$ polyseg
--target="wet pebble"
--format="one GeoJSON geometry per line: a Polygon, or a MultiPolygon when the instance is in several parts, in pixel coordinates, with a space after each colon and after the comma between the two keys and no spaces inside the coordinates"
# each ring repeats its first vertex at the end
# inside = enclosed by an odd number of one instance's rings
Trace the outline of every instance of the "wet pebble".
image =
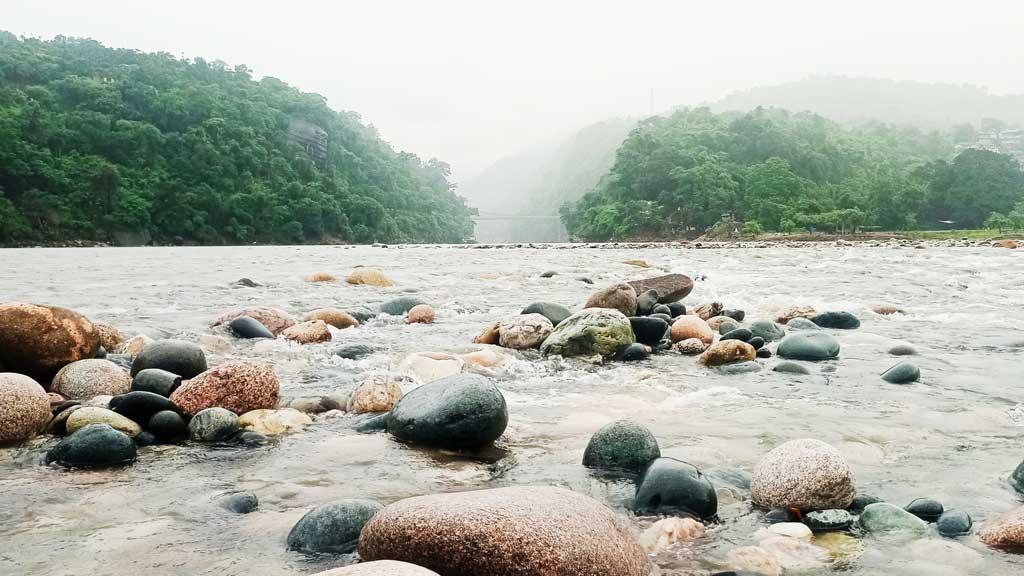
{"type": "Polygon", "coordinates": [[[854,329],[859,328],[861,323],[853,314],[843,311],[829,311],[817,315],[811,318],[811,321],[817,325],[824,328],[841,329],[854,329]]]}
{"type": "Polygon", "coordinates": [[[853,515],[846,510],[840,509],[832,509],[828,510],[814,511],[807,513],[804,517],[804,521],[809,528],[816,532],[820,532],[844,530],[852,525],[855,519],[853,515]]]}
{"type": "Polygon", "coordinates": [[[764,347],[766,343],[765,343],[764,339],[758,336],[753,336],[746,342],[749,344],[756,350],[759,350],[764,347]]]}
{"type": "Polygon", "coordinates": [[[142,370],[150,368],[158,368],[171,372],[180,376],[184,379],[192,378],[207,370],[207,362],[204,351],[196,344],[179,340],[166,339],[155,341],[147,345],[133,361],[131,372],[133,377],[142,370]]]}
{"type": "Polygon", "coordinates": [[[176,374],[160,369],[153,368],[142,370],[137,373],[134,378],[131,385],[131,391],[141,391],[154,393],[164,397],[169,397],[181,384],[182,378],[176,374]]]}
{"type": "Polygon", "coordinates": [[[942,514],[944,510],[942,504],[934,499],[924,498],[918,498],[909,503],[905,508],[906,511],[928,522],[935,522],[942,514]]]}
{"type": "Polygon", "coordinates": [[[362,358],[371,354],[376,350],[373,347],[365,344],[349,344],[338,347],[334,350],[333,354],[345,359],[351,359],[353,360],[362,358]]]}
{"type": "Polygon", "coordinates": [[[787,329],[794,330],[819,330],[822,328],[810,320],[803,317],[796,317],[789,320],[786,324],[787,329]]]}
{"type": "Polygon", "coordinates": [[[972,518],[966,512],[960,511],[945,511],[939,517],[936,522],[938,532],[945,537],[954,537],[969,534],[973,525],[972,518]]]}
{"type": "Polygon", "coordinates": [[[909,344],[902,343],[893,346],[888,350],[888,354],[897,356],[914,355],[918,354],[917,350],[913,346],[909,344]]]}
{"type": "Polygon", "coordinates": [[[918,381],[920,377],[920,371],[918,367],[908,362],[902,362],[890,368],[881,374],[881,378],[887,382],[895,384],[904,384],[918,381]]]}
{"type": "Polygon", "coordinates": [[[807,375],[811,373],[809,369],[805,366],[796,362],[788,361],[781,361],[773,367],[773,371],[777,372],[793,374],[807,375]]]}
{"type": "MultiPolygon", "coordinates": [[[[720,340],[724,341],[727,340],[737,340],[748,343],[753,337],[752,332],[746,328],[737,328],[721,335],[720,340]]],[[[763,346],[763,338],[761,338],[762,344],[763,346]]]]}
{"type": "Polygon", "coordinates": [[[238,431],[241,427],[238,416],[229,410],[218,407],[213,407],[198,412],[190,421],[188,426],[189,436],[193,441],[202,442],[214,442],[226,440],[238,431]]]}
{"type": "Polygon", "coordinates": [[[247,514],[255,511],[258,507],[258,498],[253,492],[246,491],[232,493],[220,499],[220,505],[229,511],[241,514],[247,514]]]}
{"type": "Polygon", "coordinates": [[[686,309],[685,305],[681,302],[676,301],[667,303],[666,305],[670,310],[670,316],[673,318],[686,314],[686,309]]]}
{"type": "Polygon", "coordinates": [[[48,452],[45,459],[47,463],[55,462],[66,466],[81,467],[101,467],[125,464],[135,460],[137,453],[136,445],[130,437],[106,424],[95,423],[87,425],[64,439],[48,452]]]}
{"type": "Polygon", "coordinates": [[[650,348],[644,344],[638,343],[634,343],[629,345],[620,352],[619,359],[623,361],[638,361],[647,359],[650,355],[650,348]]]}
{"type": "Polygon", "coordinates": [[[779,340],[786,336],[786,331],[781,325],[769,320],[759,320],[750,324],[749,329],[752,335],[760,337],[766,342],[771,342],[779,340]]]}
{"type": "Polygon", "coordinates": [[[287,546],[289,550],[319,553],[350,553],[354,551],[363,527],[383,506],[375,501],[362,499],[349,499],[322,505],[308,512],[296,523],[287,536],[287,546]]]}
{"type": "Polygon", "coordinates": [[[889,536],[914,537],[924,536],[927,532],[927,525],[923,520],[896,506],[886,503],[875,503],[866,506],[859,518],[859,525],[866,531],[874,535],[889,536]]]}
{"type": "Polygon", "coordinates": [[[647,428],[632,420],[620,420],[606,425],[596,432],[591,438],[585,450],[582,463],[585,467],[609,470],[621,470],[637,473],[661,455],[657,440],[647,428]]]}
{"type": "Polygon", "coordinates": [[[165,410],[157,413],[152,416],[146,426],[146,430],[153,434],[158,440],[165,441],[171,441],[183,438],[188,435],[188,428],[184,419],[177,411],[165,410]]]}
{"type": "Polygon", "coordinates": [[[881,502],[881,499],[871,495],[865,494],[856,494],[847,509],[853,514],[859,515],[868,505],[881,502]]]}
{"type": "Polygon", "coordinates": [[[262,338],[274,338],[274,335],[261,323],[252,317],[243,315],[232,320],[228,323],[228,327],[235,336],[243,339],[262,338]]]}

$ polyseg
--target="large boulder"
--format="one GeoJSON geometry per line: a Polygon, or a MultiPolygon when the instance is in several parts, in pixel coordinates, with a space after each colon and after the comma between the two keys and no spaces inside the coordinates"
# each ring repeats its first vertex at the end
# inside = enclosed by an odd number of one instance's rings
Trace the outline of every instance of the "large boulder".
{"type": "Polygon", "coordinates": [[[348,499],[319,506],[308,512],[294,525],[287,537],[287,545],[290,550],[319,553],[350,553],[355,550],[363,527],[384,506],[371,500],[348,499]]]}
{"type": "Polygon", "coordinates": [[[230,311],[222,315],[215,320],[211,325],[216,326],[227,323],[241,316],[249,316],[261,323],[276,336],[288,328],[296,324],[296,320],[288,313],[278,308],[270,307],[252,307],[248,308],[241,308],[230,311]]]}
{"type": "Polygon", "coordinates": [[[540,314],[544,316],[551,322],[554,327],[573,314],[566,306],[555,303],[539,301],[527,305],[521,312],[521,314],[540,314]]]}
{"type": "Polygon", "coordinates": [[[591,295],[585,303],[584,308],[598,308],[613,309],[617,310],[626,316],[633,316],[636,314],[637,300],[637,294],[630,285],[623,283],[619,283],[605,288],[591,295]]]}
{"type": "Polygon", "coordinates": [[[827,333],[815,331],[804,331],[786,336],[780,343],[777,349],[777,354],[782,358],[816,361],[833,359],[838,356],[840,349],[839,342],[827,333]]]}
{"type": "Polygon", "coordinates": [[[704,320],[696,316],[690,315],[683,315],[674,319],[670,331],[670,335],[673,342],[678,342],[695,338],[709,346],[714,340],[715,335],[713,331],[704,320]]]}
{"type": "Polygon", "coordinates": [[[23,441],[31,438],[45,429],[51,417],[50,403],[47,393],[36,381],[26,375],[11,373],[0,373],[0,445],[23,441]]]}
{"type": "Polygon", "coordinates": [[[751,484],[752,499],[756,505],[766,508],[795,508],[806,511],[848,508],[855,494],[855,482],[852,470],[837,450],[824,442],[813,439],[797,439],[785,443],[768,452],[754,469],[751,484]]]}
{"type": "Polygon", "coordinates": [[[499,343],[502,347],[519,350],[538,348],[551,333],[554,328],[553,324],[546,316],[536,313],[511,316],[500,321],[498,326],[499,334],[499,343]]]}
{"type": "Polygon", "coordinates": [[[311,576],[440,576],[435,572],[409,563],[387,560],[382,560],[357,564],[316,573],[311,576]]]}
{"type": "Polygon", "coordinates": [[[634,500],[634,510],[640,514],[688,514],[705,520],[714,518],[717,514],[717,496],[714,486],[697,468],[687,463],[672,458],[660,457],[647,466],[639,480],[634,500]]]}
{"type": "Polygon", "coordinates": [[[25,374],[46,382],[62,367],[74,361],[95,357],[99,347],[99,335],[92,323],[82,315],[64,308],[15,302],[0,304],[0,363],[7,371],[25,374]]]}
{"type": "Polygon", "coordinates": [[[1018,549],[1024,547],[1024,505],[987,521],[978,532],[979,539],[988,546],[1003,548],[1014,548],[1018,549]]]}
{"type": "Polygon", "coordinates": [[[47,463],[55,462],[66,466],[93,467],[111,466],[129,463],[135,460],[137,453],[136,445],[130,437],[106,424],[95,423],[86,426],[64,439],[47,453],[45,459],[47,463]]]}
{"type": "Polygon", "coordinates": [[[171,395],[170,400],[187,414],[193,415],[207,408],[220,406],[240,415],[253,410],[272,408],[276,407],[279,400],[280,384],[272,367],[267,363],[244,361],[232,361],[217,366],[184,383],[171,395]]]}
{"type": "Polygon", "coordinates": [[[545,354],[557,354],[565,357],[601,355],[606,358],[613,357],[622,349],[634,342],[634,336],[628,317],[616,310],[599,308],[588,308],[574,314],[558,325],[541,345],[541,352],[545,354]]]}
{"type": "Polygon", "coordinates": [[[682,274],[669,274],[661,276],[627,282],[634,290],[636,294],[642,294],[650,290],[656,290],[658,293],[658,301],[661,303],[668,303],[675,302],[684,298],[693,290],[693,280],[682,274]]]}
{"type": "Polygon", "coordinates": [[[113,396],[128,392],[132,385],[132,378],[122,369],[112,362],[102,359],[84,359],[66,365],[57,372],[51,384],[51,391],[58,393],[68,399],[89,399],[96,396],[107,395],[113,396]]]}
{"type": "Polygon", "coordinates": [[[586,496],[562,488],[533,486],[514,487],[422,496],[401,500],[384,508],[364,526],[358,548],[360,557],[367,560],[400,560],[428,568],[443,576],[484,575],[547,576],[647,576],[651,568],[644,553],[620,518],[602,504],[586,496]]]}
{"type": "Polygon", "coordinates": [[[634,473],[638,473],[651,462],[660,457],[660,450],[656,439],[648,429],[633,420],[619,420],[606,425],[596,432],[591,438],[585,450],[582,463],[585,467],[609,470],[623,470],[634,473]]]}
{"type": "Polygon", "coordinates": [[[207,369],[207,363],[204,351],[196,344],[179,340],[165,339],[156,341],[146,346],[135,358],[132,364],[131,376],[135,376],[142,370],[155,368],[164,370],[180,376],[184,379],[193,378],[207,369]]]}
{"type": "Polygon", "coordinates": [[[450,449],[472,449],[488,445],[502,435],[507,425],[508,413],[505,400],[499,389],[488,378],[473,374],[457,374],[426,384],[408,393],[399,400],[387,417],[387,431],[400,440],[411,443],[450,449]]]}

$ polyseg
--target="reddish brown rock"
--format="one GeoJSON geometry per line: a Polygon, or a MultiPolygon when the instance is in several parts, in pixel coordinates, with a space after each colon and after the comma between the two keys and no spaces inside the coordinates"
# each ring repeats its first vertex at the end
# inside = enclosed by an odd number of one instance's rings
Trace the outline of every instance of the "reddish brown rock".
{"type": "Polygon", "coordinates": [[[756,351],[750,344],[737,340],[723,340],[713,344],[698,358],[698,362],[707,366],[717,366],[737,362],[754,360],[756,355],[756,351]]]}
{"type": "Polygon", "coordinates": [[[684,355],[694,355],[703,353],[710,346],[698,338],[688,338],[675,343],[674,349],[684,355]]]}
{"type": "Polygon", "coordinates": [[[262,324],[275,335],[279,335],[286,329],[296,324],[296,320],[286,312],[280,309],[271,307],[253,307],[233,310],[222,315],[215,320],[212,325],[216,326],[227,323],[241,316],[248,316],[258,321],[262,324]]]}
{"type": "Polygon", "coordinates": [[[500,343],[500,321],[494,321],[489,324],[473,339],[473,343],[496,345],[500,343]]]}
{"type": "Polygon", "coordinates": [[[885,315],[904,314],[904,310],[892,305],[877,305],[872,307],[872,310],[877,314],[881,315],[885,315]]]}
{"type": "Polygon", "coordinates": [[[678,342],[689,339],[694,338],[701,340],[705,344],[711,344],[714,340],[714,332],[705,321],[696,316],[690,315],[681,315],[673,321],[670,331],[671,338],[673,342],[678,342]]]}
{"type": "Polygon", "coordinates": [[[667,275],[627,282],[634,290],[637,295],[642,294],[647,291],[652,289],[657,291],[659,295],[659,303],[668,303],[677,301],[686,297],[693,290],[693,280],[682,274],[669,274],[667,275]]]}
{"type": "Polygon", "coordinates": [[[36,377],[42,382],[47,382],[62,367],[77,360],[95,357],[99,346],[99,335],[90,321],[74,311],[58,307],[12,302],[0,305],[0,363],[8,370],[36,377]]]}
{"type": "Polygon", "coordinates": [[[0,445],[28,440],[45,429],[51,415],[49,398],[46,392],[36,381],[26,375],[11,373],[0,373],[0,445]]]}
{"type": "Polygon", "coordinates": [[[407,323],[416,323],[429,324],[434,322],[435,318],[435,311],[429,304],[419,304],[410,309],[406,319],[407,323]]]}
{"type": "Polygon", "coordinates": [[[617,310],[628,317],[636,315],[637,294],[629,284],[623,283],[619,283],[605,288],[591,295],[585,303],[584,308],[604,308],[617,310]]]}
{"type": "Polygon", "coordinates": [[[289,327],[280,334],[287,339],[300,344],[310,344],[330,341],[332,337],[326,323],[321,320],[312,320],[289,327]]]}
{"type": "Polygon", "coordinates": [[[240,415],[253,410],[275,408],[279,402],[280,385],[274,370],[269,364],[245,361],[232,361],[217,366],[185,382],[171,395],[170,400],[185,412],[192,415],[206,408],[221,407],[240,415]]]}
{"type": "Polygon", "coordinates": [[[647,576],[651,570],[647,558],[628,528],[616,514],[600,503],[586,496],[563,488],[535,486],[513,487],[421,496],[398,501],[377,513],[363,528],[358,545],[359,556],[368,560],[396,560],[408,562],[433,570],[444,576],[482,575],[533,576],[647,576]]]}
{"type": "Polygon", "coordinates": [[[988,546],[1000,548],[1024,548],[1024,507],[1019,507],[985,522],[978,534],[979,539],[988,546]]]}
{"type": "Polygon", "coordinates": [[[51,384],[51,389],[69,399],[89,399],[96,396],[107,395],[113,396],[125,393],[131,390],[132,379],[127,372],[112,362],[104,359],[85,359],[68,364],[57,372],[51,384]]]}
{"type": "Polygon", "coordinates": [[[344,329],[357,326],[359,325],[359,321],[349,313],[336,308],[320,308],[312,311],[304,315],[303,320],[306,321],[320,320],[331,326],[340,329],[344,329]]]}
{"type": "Polygon", "coordinates": [[[1017,241],[1008,239],[1004,239],[993,242],[992,246],[995,247],[1010,249],[1015,249],[1019,247],[1019,243],[1017,241]]]}
{"type": "Polygon", "coordinates": [[[696,316],[706,321],[707,321],[722,314],[723,308],[723,304],[719,302],[713,302],[700,305],[688,311],[688,314],[696,316]]]}
{"type": "Polygon", "coordinates": [[[93,325],[97,332],[100,345],[107,351],[113,351],[124,341],[124,337],[115,327],[108,324],[93,322],[93,325]]]}

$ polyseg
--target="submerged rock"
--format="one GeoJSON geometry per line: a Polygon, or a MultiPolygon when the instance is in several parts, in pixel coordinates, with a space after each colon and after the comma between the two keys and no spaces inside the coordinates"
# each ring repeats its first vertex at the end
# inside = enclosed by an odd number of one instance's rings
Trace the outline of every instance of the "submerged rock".
{"type": "Polygon", "coordinates": [[[738,340],[723,340],[713,344],[698,358],[698,362],[706,366],[718,366],[738,362],[746,362],[754,360],[756,356],[756,352],[754,348],[745,342],[738,340]]]}
{"type": "Polygon", "coordinates": [[[691,518],[670,517],[659,520],[642,533],[638,540],[639,544],[650,554],[662,551],[677,543],[702,537],[705,533],[705,528],[703,524],[691,518]]]}
{"type": "Polygon", "coordinates": [[[819,314],[810,319],[817,325],[824,328],[843,329],[855,329],[860,327],[860,321],[852,313],[841,311],[832,311],[819,314]]]}
{"type": "Polygon", "coordinates": [[[333,354],[342,358],[354,360],[362,358],[375,352],[375,350],[372,346],[364,344],[350,344],[341,346],[334,350],[333,354]]]}
{"type": "Polygon", "coordinates": [[[451,449],[474,449],[490,444],[504,432],[508,421],[508,412],[504,397],[495,385],[487,378],[473,374],[460,374],[447,377],[424,385],[408,393],[400,399],[388,415],[387,431],[400,440],[412,443],[451,449]]]}
{"type": "Polygon", "coordinates": [[[665,304],[673,303],[686,297],[693,290],[693,280],[682,274],[669,274],[661,276],[632,281],[628,282],[636,294],[642,294],[650,290],[655,290],[658,294],[658,302],[665,304]]]}
{"type": "Polygon", "coordinates": [[[346,311],[336,308],[320,308],[310,311],[302,317],[304,322],[319,320],[340,330],[358,326],[361,322],[346,311]]]}
{"type": "Polygon", "coordinates": [[[0,372],[0,445],[28,440],[44,430],[51,418],[50,401],[46,392],[36,381],[26,375],[0,372]]]}
{"type": "Polygon", "coordinates": [[[281,335],[285,338],[293,342],[300,344],[313,344],[331,341],[332,337],[331,333],[326,322],[319,320],[310,320],[290,327],[282,331],[281,335]]]}
{"type": "Polygon", "coordinates": [[[888,350],[888,354],[896,356],[915,355],[918,353],[916,349],[909,344],[904,343],[900,343],[895,345],[888,350]]]}
{"type": "Polygon", "coordinates": [[[776,322],[781,324],[788,325],[793,319],[798,318],[810,319],[817,315],[817,311],[812,306],[799,306],[797,307],[791,307],[780,312],[776,318],[776,322]]]}
{"type": "Polygon", "coordinates": [[[193,441],[204,442],[214,442],[226,440],[237,432],[241,427],[238,415],[224,408],[215,407],[202,410],[193,416],[188,424],[189,436],[193,441]]]}
{"type": "Polygon", "coordinates": [[[591,498],[562,488],[534,486],[513,487],[421,496],[398,501],[377,513],[363,528],[358,547],[360,557],[367,560],[391,559],[405,561],[434,570],[443,575],[470,574],[514,574],[518,576],[647,576],[651,570],[648,560],[626,525],[615,513],[591,498]]]}
{"type": "Polygon", "coordinates": [[[585,467],[612,470],[622,470],[638,473],[651,462],[660,457],[660,450],[656,439],[647,428],[632,420],[619,420],[606,425],[596,432],[591,438],[585,450],[582,463],[585,467]]]}
{"type": "Polygon", "coordinates": [[[69,309],[16,302],[0,303],[0,363],[5,371],[24,374],[47,382],[62,367],[78,360],[95,357],[100,346],[99,335],[92,323],[83,316],[69,309]]]}
{"type": "Polygon", "coordinates": [[[185,379],[192,378],[207,370],[207,361],[204,352],[198,345],[180,340],[166,339],[155,341],[145,347],[133,361],[131,372],[133,377],[143,370],[155,368],[164,370],[178,375],[185,379]]]}
{"type": "Polygon", "coordinates": [[[103,359],[83,359],[66,365],[56,373],[49,389],[69,399],[87,399],[101,395],[116,395],[128,392],[131,387],[132,379],[127,373],[114,363],[103,359]]]}
{"type": "Polygon", "coordinates": [[[124,337],[117,328],[109,324],[96,322],[92,322],[93,326],[97,333],[99,340],[100,347],[108,351],[113,351],[124,341],[124,337]]]}
{"type": "Polygon", "coordinates": [[[823,332],[814,332],[809,331],[788,335],[780,343],[777,349],[777,354],[781,357],[790,359],[816,361],[833,359],[838,356],[840,349],[838,341],[830,335],[823,332]]]}
{"type": "Polygon", "coordinates": [[[782,361],[775,365],[772,371],[784,373],[807,375],[811,373],[809,369],[804,365],[789,361],[782,361]]]}
{"type": "Polygon", "coordinates": [[[1009,482],[1014,489],[1020,494],[1024,495],[1024,461],[1022,461],[1011,474],[1009,478],[1009,482]]]}
{"type": "Polygon", "coordinates": [[[258,499],[255,493],[248,491],[243,491],[230,494],[224,497],[220,501],[220,505],[229,511],[241,514],[247,514],[255,511],[258,507],[258,499]]]}
{"type": "Polygon", "coordinates": [[[228,312],[222,315],[215,320],[211,325],[216,326],[227,323],[241,316],[249,316],[262,324],[276,336],[281,334],[284,330],[296,324],[296,320],[288,313],[278,308],[270,307],[252,307],[236,309],[228,312]]]}
{"type": "Polygon", "coordinates": [[[419,298],[412,296],[402,296],[385,302],[380,306],[381,313],[393,316],[403,316],[416,306],[427,303],[419,298]]]}
{"type": "Polygon", "coordinates": [[[638,484],[633,507],[638,514],[689,514],[701,519],[711,519],[717,515],[717,496],[714,486],[697,468],[687,463],[671,458],[662,457],[653,461],[643,472],[638,484]]]}
{"type": "Polygon", "coordinates": [[[290,408],[281,409],[258,409],[244,413],[239,418],[239,424],[243,430],[254,432],[267,436],[274,436],[297,431],[312,423],[312,419],[306,414],[290,408]]]}
{"type": "Polygon", "coordinates": [[[378,287],[389,287],[393,285],[392,281],[379,270],[359,267],[354,269],[345,279],[348,284],[357,285],[366,285],[378,287]]]}
{"type": "Polygon", "coordinates": [[[548,355],[558,354],[565,357],[601,355],[606,358],[614,357],[622,349],[634,342],[634,336],[628,318],[616,310],[596,308],[588,308],[574,314],[558,325],[541,345],[541,352],[548,355]]]}
{"type": "Polygon", "coordinates": [[[617,359],[624,361],[640,361],[649,358],[651,351],[651,347],[638,343],[634,343],[629,345],[620,352],[617,359]]]}
{"type": "Polygon", "coordinates": [[[916,537],[924,536],[927,532],[927,525],[923,520],[896,506],[882,502],[868,505],[860,515],[859,524],[863,529],[874,535],[916,537]]]}
{"type": "Polygon", "coordinates": [[[465,365],[465,361],[458,357],[450,354],[437,352],[423,352],[411,354],[402,360],[398,367],[398,371],[426,383],[432,382],[443,378],[461,373],[465,365]]]}
{"type": "Polygon", "coordinates": [[[536,313],[511,316],[500,321],[498,326],[499,336],[499,343],[502,347],[519,350],[538,348],[551,333],[555,326],[546,316],[536,313]]]}
{"type": "Polygon", "coordinates": [[[218,406],[229,409],[237,414],[242,414],[256,409],[276,407],[279,400],[280,386],[278,379],[271,365],[259,362],[239,361],[230,361],[215,367],[199,375],[180,386],[171,396],[170,400],[188,414],[193,415],[207,408],[218,406]]]}
{"type": "Polygon", "coordinates": [[[243,339],[266,338],[274,338],[274,334],[265,326],[257,320],[249,316],[240,316],[227,323],[230,330],[235,336],[243,339]]]}
{"type": "Polygon", "coordinates": [[[434,322],[436,315],[433,307],[427,304],[420,304],[410,309],[405,322],[412,324],[430,324],[434,322]]]}
{"type": "Polygon", "coordinates": [[[568,308],[559,304],[550,302],[538,301],[527,305],[520,313],[524,315],[531,314],[539,314],[545,317],[551,322],[552,326],[556,326],[571,315],[572,313],[568,308]]]}
{"type": "Polygon", "coordinates": [[[887,382],[895,384],[904,384],[918,381],[920,378],[920,371],[918,367],[911,363],[907,362],[903,362],[891,367],[881,374],[881,378],[887,382]]]}
{"type": "Polygon", "coordinates": [[[349,499],[318,506],[304,515],[294,526],[289,533],[287,539],[287,549],[318,553],[350,553],[355,550],[363,527],[376,513],[383,509],[383,505],[371,500],[349,499]]]}
{"type": "Polygon", "coordinates": [[[799,439],[787,442],[768,452],[756,466],[752,476],[751,492],[754,504],[766,508],[795,508],[806,511],[848,508],[855,494],[855,483],[852,471],[840,453],[830,445],[815,439],[799,439]]]}
{"type": "Polygon", "coordinates": [[[591,295],[585,303],[584,308],[612,309],[617,310],[627,317],[636,315],[637,303],[637,294],[630,285],[623,283],[619,283],[605,288],[591,295]]]}
{"type": "Polygon", "coordinates": [[[99,467],[119,465],[129,463],[135,460],[137,453],[136,445],[130,437],[106,424],[97,423],[85,426],[63,440],[48,452],[45,459],[47,463],[55,462],[66,466],[99,467]]]}

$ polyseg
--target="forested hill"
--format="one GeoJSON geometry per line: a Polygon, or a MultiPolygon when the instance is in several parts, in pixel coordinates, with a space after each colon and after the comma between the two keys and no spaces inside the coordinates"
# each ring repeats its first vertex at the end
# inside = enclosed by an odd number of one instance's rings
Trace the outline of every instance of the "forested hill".
{"type": "Polygon", "coordinates": [[[471,212],[453,191],[446,163],[395,151],[354,113],[332,111],[321,95],[304,93],[272,77],[254,80],[247,68],[200,60],[181,60],[167,54],[108,48],[94,41],[59,37],[51,41],[20,38],[0,31],[0,242],[102,240],[214,243],[389,242],[462,242],[472,237],[471,212]]]}

